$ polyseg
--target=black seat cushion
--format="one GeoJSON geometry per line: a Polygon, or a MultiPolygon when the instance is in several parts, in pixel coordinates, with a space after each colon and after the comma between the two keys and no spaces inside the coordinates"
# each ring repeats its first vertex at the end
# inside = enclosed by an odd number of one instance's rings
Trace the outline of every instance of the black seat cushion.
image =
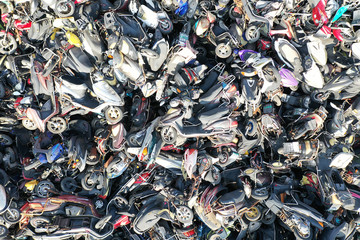
{"type": "Polygon", "coordinates": [[[241,202],[245,199],[245,193],[241,190],[236,190],[225,194],[219,199],[219,203],[224,205],[235,204],[241,202]]]}

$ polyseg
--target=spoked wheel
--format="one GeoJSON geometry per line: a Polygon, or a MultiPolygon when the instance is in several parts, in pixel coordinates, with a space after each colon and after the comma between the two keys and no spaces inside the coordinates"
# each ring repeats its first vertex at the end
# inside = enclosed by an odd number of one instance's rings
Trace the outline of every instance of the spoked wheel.
{"type": "Polygon", "coordinates": [[[67,124],[64,118],[58,117],[52,117],[47,123],[47,127],[50,132],[55,134],[59,134],[65,131],[67,127],[67,124]]]}
{"type": "Polygon", "coordinates": [[[118,107],[117,107],[111,106],[113,107],[108,107],[105,112],[105,117],[109,124],[113,125],[121,121],[123,117],[123,113],[121,109],[118,107]]]}
{"type": "Polygon", "coordinates": [[[11,208],[7,211],[6,211],[4,215],[3,215],[6,222],[11,223],[9,224],[14,224],[20,221],[21,215],[20,210],[15,208],[11,208]]]}
{"type": "Polygon", "coordinates": [[[245,217],[250,221],[255,221],[259,220],[261,216],[261,212],[258,207],[254,206],[255,207],[251,207],[246,213],[245,211],[245,217]]]}
{"type": "Polygon", "coordinates": [[[59,0],[61,1],[57,1],[57,2],[54,9],[55,14],[60,17],[69,17],[73,15],[75,11],[75,3],[71,0],[59,0]]]}
{"type": "Polygon", "coordinates": [[[252,25],[253,26],[249,26],[246,30],[245,32],[245,36],[246,40],[250,43],[253,43],[257,41],[258,39],[259,41],[260,35],[260,31],[258,26],[252,25]]]}
{"type": "Polygon", "coordinates": [[[180,222],[184,224],[191,222],[193,218],[194,217],[193,212],[189,207],[181,205],[182,206],[178,206],[176,210],[176,217],[178,220],[180,222]]]}
{"type": "Polygon", "coordinates": [[[8,230],[5,226],[1,225],[0,226],[0,238],[6,237],[7,236],[9,231],[8,230]]]}
{"type": "Polygon", "coordinates": [[[166,126],[161,129],[161,136],[163,141],[167,144],[174,144],[176,142],[177,136],[177,132],[175,128],[170,126],[166,126]]]}
{"type": "Polygon", "coordinates": [[[39,182],[36,187],[35,191],[37,196],[41,198],[45,198],[46,197],[51,196],[54,194],[49,190],[54,190],[55,188],[54,184],[49,181],[44,180],[44,181],[39,182]]]}
{"type": "Polygon", "coordinates": [[[5,134],[0,134],[0,145],[3,146],[8,146],[12,144],[13,142],[13,141],[10,136],[9,136],[5,134]]]}
{"type": "Polygon", "coordinates": [[[8,55],[12,54],[16,51],[17,47],[17,43],[15,38],[10,33],[0,32],[0,53],[3,54],[8,55]]]}
{"type": "Polygon", "coordinates": [[[216,55],[220,58],[224,58],[223,59],[230,57],[232,53],[232,50],[229,44],[223,43],[221,43],[216,46],[215,51],[216,55]]]}
{"type": "Polygon", "coordinates": [[[22,125],[25,126],[23,127],[29,130],[36,130],[37,128],[36,124],[31,120],[29,119],[23,119],[22,121],[22,125]]]}

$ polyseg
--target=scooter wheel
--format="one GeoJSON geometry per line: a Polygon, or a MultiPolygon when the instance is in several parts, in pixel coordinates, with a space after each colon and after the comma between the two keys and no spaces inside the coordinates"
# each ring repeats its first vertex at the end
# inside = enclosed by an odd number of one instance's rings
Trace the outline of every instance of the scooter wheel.
{"type": "Polygon", "coordinates": [[[173,29],[173,24],[171,20],[167,18],[161,18],[163,19],[159,19],[159,23],[158,25],[159,29],[161,32],[162,33],[166,35],[171,33],[173,29]]]}
{"type": "Polygon", "coordinates": [[[110,125],[113,125],[121,121],[123,117],[123,114],[122,110],[118,107],[111,106],[113,107],[108,107],[105,112],[105,117],[107,121],[110,125]]]}
{"type": "Polygon", "coordinates": [[[90,184],[89,184],[88,180],[91,176],[91,173],[87,173],[81,180],[81,184],[83,189],[87,191],[90,191],[94,189],[96,185],[96,183],[90,184]]]}
{"type": "Polygon", "coordinates": [[[5,226],[1,225],[0,226],[0,238],[6,237],[7,236],[9,231],[8,230],[5,226]]]}
{"type": "Polygon", "coordinates": [[[255,119],[249,119],[247,124],[248,132],[247,130],[247,135],[251,137],[255,136],[257,133],[257,123],[255,119]]]}
{"type": "Polygon", "coordinates": [[[78,187],[76,180],[74,180],[74,179],[70,177],[67,177],[63,179],[60,184],[61,186],[62,191],[67,192],[65,193],[70,193],[75,192],[78,187]]]}
{"type": "Polygon", "coordinates": [[[263,216],[261,220],[262,223],[268,225],[269,225],[273,224],[277,217],[276,216],[272,211],[267,208],[265,208],[265,210],[263,212],[263,216]]]}
{"type": "Polygon", "coordinates": [[[0,32],[0,52],[1,54],[10,55],[14,53],[16,51],[17,47],[17,43],[15,38],[10,33],[0,32]]]}
{"type": "Polygon", "coordinates": [[[265,188],[258,188],[253,190],[251,195],[252,197],[253,198],[257,200],[264,200],[268,198],[269,194],[267,189],[265,188]]]}
{"type": "Polygon", "coordinates": [[[22,121],[22,125],[25,126],[23,127],[29,130],[36,130],[37,128],[36,124],[31,120],[29,119],[23,119],[22,121]]]}
{"type": "Polygon", "coordinates": [[[47,127],[50,132],[54,134],[59,134],[63,132],[67,129],[67,124],[64,118],[58,117],[52,117],[47,123],[47,127]]]}
{"type": "Polygon", "coordinates": [[[20,210],[15,208],[11,208],[9,209],[5,212],[3,216],[6,222],[7,222],[11,224],[15,224],[20,221],[21,215],[20,210]]]}
{"type": "Polygon", "coordinates": [[[8,146],[12,144],[13,142],[13,140],[8,135],[4,134],[0,134],[0,145],[3,146],[8,146]]]}
{"type": "Polygon", "coordinates": [[[234,20],[238,18],[241,18],[242,14],[240,14],[238,10],[235,8],[237,8],[236,5],[232,5],[229,11],[229,17],[234,20]]]}
{"type": "Polygon", "coordinates": [[[49,219],[45,217],[34,217],[30,220],[30,224],[34,229],[35,227],[35,229],[40,227],[46,224],[50,223],[49,219]]]}
{"type": "Polygon", "coordinates": [[[178,206],[176,210],[176,217],[178,221],[184,224],[191,223],[194,216],[193,212],[189,207],[181,205],[182,206],[178,206]]]}
{"type": "Polygon", "coordinates": [[[75,11],[75,4],[73,1],[69,0],[60,0],[59,2],[58,0],[55,6],[54,11],[56,15],[62,18],[69,17],[73,15],[75,11]]]}
{"type": "Polygon", "coordinates": [[[167,144],[174,144],[176,142],[177,136],[177,131],[174,127],[168,126],[166,126],[161,129],[161,137],[163,141],[167,144]]]}
{"type": "Polygon", "coordinates": [[[215,51],[216,55],[220,58],[224,58],[223,59],[230,57],[232,53],[232,49],[231,49],[230,45],[223,43],[221,43],[216,46],[215,51]]]}
{"type": "Polygon", "coordinates": [[[42,198],[49,197],[53,195],[49,190],[54,190],[55,188],[54,184],[49,181],[43,180],[38,183],[35,189],[35,192],[38,197],[42,198]]]}
{"type": "Polygon", "coordinates": [[[252,207],[247,211],[245,212],[245,216],[247,220],[251,221],[251,222],[259,220],[261,217],[261,212],[259,208],[255,206],[253,207],[252,207]]]}
{"type": "Polygon", "coordinates": [[[258,39],[259,41],[260,36],[260,32],[258,28],[260,27],[253,25],[251,26],[250,26],[246,29],[245,33],[245,37],[246,41],[250,42],[248,43],[253,43],[257,41],[258,39]]]}
{"type": "Polygon", "coordinates": [[[121,196],[116,196],[113,201],[114,201],[115,206],[119,209],[121,210],[126,208],[127,207],[129,203],[127,199],[121,196]]]}

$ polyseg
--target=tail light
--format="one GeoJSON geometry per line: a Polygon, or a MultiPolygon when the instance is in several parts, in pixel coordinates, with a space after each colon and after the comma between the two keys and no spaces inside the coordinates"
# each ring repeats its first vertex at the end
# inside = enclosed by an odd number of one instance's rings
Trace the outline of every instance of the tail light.
{"type": "Polygon", "coordinates": [[[183,235],[187,236],[185,237],[190,237],[195,235],[195,230],[193,229],[189,230],[191,231],[183,232],[183,235]]]}

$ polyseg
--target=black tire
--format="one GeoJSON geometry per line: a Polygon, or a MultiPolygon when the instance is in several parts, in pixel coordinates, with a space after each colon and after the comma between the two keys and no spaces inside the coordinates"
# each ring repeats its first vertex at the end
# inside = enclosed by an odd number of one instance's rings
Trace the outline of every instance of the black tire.
{"type": "Polygon", "coordinates": [[[237,18],[241,18],[242,15],[236,12],[235,11],[236,5],[232,5],[229,11],[229,16],[232,20],[236,20],[237,18]]]}
{"type": "Polygon", "coordinates": [[[87,173],[81,180],[81,185],[84,190],[89,191],[93,190],[95,188],[96,184],[97,183],[91,184],[89,184],[87,180],[88,180],[91,175],[91,173],[87,173]]]}
{"type": "Polygon", "coordinates": [[[252,196],[251,194],[252,198],[253,198],[257,200],[265,200],[269,197],[269,193],[267,189],[265,188],[257,188],[252,190],[252,196]]]}
{"type": "Polygon", "coordinates": [[[9,208],[3,215],[4,218],[6,222],[7,222],[11,224],[15,224],[19,222],[21,218],[21,213],[19,209],[15,208],[9,208]],[[11,212],[11,213],[9,212],[10,210],[11,212]]]}
{"type": "Polygon", "coordinates": [[[245,218],[251,222],[257,221],[261,218],[262,214],[259,208],[255,206],[254,206],[249,209],[249,210],[245,212],[245,218]]]}
{"type": "Polygon", "coordinates": [[[31,218],[29,222],[32,227],[36,229],[36,228],[40,227],[45,224],[49,224],[50,222],[50,220],[48,218],[44,217],[34,217],[32,218],[31,218]]]}
{"type": "Polygon", "coordinates": [[[7,228],[5,226],[1,225],[0,226],[0,238],[3,238],[7,236],[9,232],[7,228]]]}
{"type": "Polygon", "coordinates": [[[0,134],[0,145],[5,146],[10,146],[13,142],[12,138],[9,136],[5,134],[0,134]]]}
{"type": "Polygon", "coordinates": [[[16,51],[17,47],[17,43],[15,37],[10,34],[11,33],[0,32],[0,53],[6,55],[10,55],[14,53],[16,51]]]}
{"type": "Polygon", "coordinates": [[[263,213],[261,221],[263,224],[270,225],[274,223],[277,217],[272,211],[267,208],[266,207],[263,211],[263,213]]]}
{"type": "Polygon", "coordinates": [[[174,144],[176,142],[178,134],[176,129],[174,127],[168,126],[166,126],[161,129],[161,137],[163,141],[167,144],[174,144]]]}
{"type": "Polygon", "coordinates": [[[300,84],[302,90],[305,94],[310,95],[312,91],[311,87],[306,84],[307,83],[302,82],[301,85],[300,84]]]}
{"type": "Polygon", "coordinates": [[[48,191],[49,190],[54,190],[55,188],[54,184],[52,182],[45,180],[41,181],[40,181],[35,188],[35,192],[38,197],[43,198],[49,197],[53,195],[53,193],[48,191]]]}
{"type": "Polygon", "coordinates": [[[219,163],[222,164],[226,164],[228,162],[229,158],[229,154],[228,152],[223,150],[223,152],[222,150],[220,154],[221,156],[219,158],[219,163]]]}
{"type": "Polygon", "coordinates": [[[67,177],[63,179],[62,180],[60,184],[62,191],[66,192],[67,193],[71,193],[75,192],[77,188],[79,188],[78,184],[77,184],[76,180],[70,177],[67,177]]]}
{"type": "Polygon", "coordinates": [[[105,117],[107,121],[110,125],[112,125],[116,124],[121,121],[123,117],[123,113],[121,109],[119,107],[111,106],[113,107],[108,107],[105,111],[105,117]]]}
{"type": "Polygon", "coordinates": [[[5,97],[6,94],[6,90],[4,85],[1,81],[0,83],[0,97],[1,99],[5,97]]]}
{"type": "Polygon", "coordinates": [[[159,19],[159,23],[158,25],[159,29],[161,32],[161,33],[166,35],[169,34],[173,31],[173,24],[171,20],[167,18],[162,18],[164,19],[159,19]]]}
{"type": "MultiPolygon", "coordinates": [[[[18,120],[10,117],[0,117],[0,125],[14,125],[18,124],[18,120]]],[[[1,92],[1,82],[0,84],[0,94],[1,92]]]]}
{"type": "Polygon", "coordinates": [[[73,15],[75,11],[75,3],[71,0],[58,0],[56,4],[54,10],[55,14],[60,17],[62,18],[69,17],[73,15]]]}

